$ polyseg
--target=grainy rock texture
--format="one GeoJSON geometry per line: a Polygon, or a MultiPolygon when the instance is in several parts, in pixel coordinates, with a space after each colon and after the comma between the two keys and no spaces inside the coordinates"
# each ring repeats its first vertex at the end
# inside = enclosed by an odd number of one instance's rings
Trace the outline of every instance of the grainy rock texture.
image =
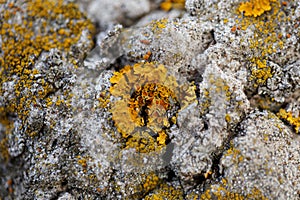
{"type": "Polygon", "coordinates": [[[89,0],[68,1],[36,0],[24,2],[9,0],[0,2],[0,199],[186,199],[300,199],[300,193],[300,86],[300,5],[299,1],[263,0],[216,0],[212,1],[196,0],[129,0],[125,1],[89,0]]]}

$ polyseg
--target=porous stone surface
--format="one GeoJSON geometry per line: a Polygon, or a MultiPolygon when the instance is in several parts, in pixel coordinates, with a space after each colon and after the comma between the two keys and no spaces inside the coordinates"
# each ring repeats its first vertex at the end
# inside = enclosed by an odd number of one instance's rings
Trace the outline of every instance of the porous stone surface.
{"type": "Polygon", "coordinates": [[[266,198],[276,197],[280,199],[288,198],[289,199],[296,198],[299,194],[299,186],[300,188],[299,178],[300,174],[299,169],[299,151],[295,150],[299,147],[299,136],[294,134],[288,129],[283,129],[284,125],[274,114],[267,111],[260,112],[256,110],[249,114],[240,124],[239,128],[240,130],[238,135],[232,141],[230,149],[227,151],[221,159],[221,164],[224,175],[227,180],[228,189],[241,194],[246,195],[250,193],[254,188],[258,188],[266,198]]]}
{"type": "Polygon", "coordinates": [[[113,1],[107,0],[92,0],[83,4],[87,7],[87,12],[90,17],[97,23],[99,27],[105,29],[114,24],[122,24],[126,26],[129,26],[133,24],[140,18],[149,13],[151,9],[151,1],[147,0],[130,0],[126,1],[122,0],[113,1]]]}
{"type": "Polygon", "coordinates": [[[300,146],[299,141],[300,121],[299,104],[300,96],[300,3],[295,1],[266,0],[262,1],[226,0],[205,1],[201,0],[186,0],[184,10],[182,0],[149,0],[109,1],[105,0],[51,1],[31,1],[25,2],[9,0],[0,3],[0,135],[0,199],[192,199],[300,199],[300,146]]]}

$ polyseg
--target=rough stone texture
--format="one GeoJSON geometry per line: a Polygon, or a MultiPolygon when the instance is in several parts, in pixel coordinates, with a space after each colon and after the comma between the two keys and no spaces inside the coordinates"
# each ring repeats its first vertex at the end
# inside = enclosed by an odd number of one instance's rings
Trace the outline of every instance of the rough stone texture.
{"type": "Polygon", "coordinates": [[[225,75],[221,70],[221,69],[214,65],[208,65],[203,75],[203,80],[199,87],[200,93],[199,102],[199,106],[192,105],[187,109],[179,113],[178,120],[179,129],[172,134],[174,138],[172,142],[176,143],[173,151],[172,164],[178,168],[176,171],[184,181],[186,179],[190,181],[197,175],[207,173],[212,170],[214,155],[218,153],[219,149],[223,147],[228,138],[232,135],[231,128],[232,127],[241,120],[249,108],[249,103],[245,95],[243,94],[241,86],[237,80],[230,76],[225,75]]]}
{"type": "Polygon", "coordinates": [[[126,0],[128,1],[122,0],[113,1],[107,0],[95,0],[89,2],[87,8],[87,12],[90,17],[95,20],[100,27],[104,29],[108,27],[112,24],[122,24],[126,26],[132,25],[135,21],[150,12],[151,4],[149,0],[126,0]]]}
{"type": "Polygon", "coordinates": [[[285,128],[284,124],[272,113],[265,111],[263,112],[255,111],[249,114],[241,123],[239,128],[240,130],[238,136],[232,140],[230,149],[238,150],[236,151],[239,153],[233,154],[226,152],[221,160],[224,176],[227,180],[227,184],[228,190],[245,195],[251,192],[254,188],[258,188],[263,193],[266,198],[291,199],[297,198],[299,194],[300,186],[299,178],[300,174],[299,169],[300,164],[299,160],[300,156],[298,149],[300,140],[298,135],[296,135],[289,130],[285,128]]]}
{"type": "MultiPolygon", "coordinates": [[[[300,199],[300,162],[299,145],[300,46],[300,3],[296,1],[274,1],[270,4],[272,9],[263,13],[260,17],[245,17],[238,10],[241,0],[186,0],[186,10],[173,10],[166,12],[159,9],[161,1],[135,0],[125,1],[87,0],[77,1],[79,8],[71,1],[43,2],[36,1],[24,3],[11,0],[0,4],[1,18],[0,31],[0,199],[178,199],[300,199]],[[113,96],[112,86],[122,79],[124,86],[133,99],[138,87],[127,89],[129,79],[138,73],[127,65],[142,64],[148,62],[152,65],[163,64],[162,70],[166,69],[169,79],[159,81],[156,86],[173,83],[175,88],[186,88],[175,99],[179,101],[172,104],[177,106],[166,111],[158,106],[156,110],[158,116],[165,115],[173,122],[163,128],[166,138],[158,138],[164,134],[147,132],[157,143],[163,141],[162,148],[143,152],[136,148],[130,148],[130,137],[124,138],[113,118],[114,106],[123,96],[113,96]],[[96,34],[88,18],[82,13],[83,9],[98,29],[96,34]],[[180,100],[184,96],[191,99],[186,106],[180,100]],[[93,49],[93,39],[96,44],[93,49]]],[[[139,112],[146,125],[149,121],[152,102],[146,101],[139,112]]],[[[156,145],[145,142],[141,135],[140,145],[156,145]]],[[[153,73],[145,68],[143,73],[148,75],[153,73]]]]}
{"type": "Polygon", "coordinates": [[[299,76],[300,71],[299,66],[300,68],[300,64],[299,60],[294,63],[289,65],[284,66],[283,68],[278,65],[279,64],[274,63],[270,63],[271,66],[274,71],[274,76],[267,80],[267,81],[266,85],[259,88],[259,89],[258,93],[261,94],[269,96],[275,99],[275,101],[279,102],[283,102],[291,97],[299,96],[299,92],[300,92],[299,88],[300,78],[299,80],[300,74],[299,76]]]}

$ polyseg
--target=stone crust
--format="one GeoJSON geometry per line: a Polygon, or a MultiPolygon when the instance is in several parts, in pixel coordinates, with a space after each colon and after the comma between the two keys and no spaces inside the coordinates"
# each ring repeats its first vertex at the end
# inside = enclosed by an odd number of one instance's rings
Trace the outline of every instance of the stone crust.
{"type": "MultiPolygon", "coordinates": [[[[195,199],[298,199],[300,193],[299,114],[300,56],[300,3],[296,1],[270,1],[271,10],[266,9],[259,17],[245,16],[239,12],[240,0],[186,0],[185,10],[173,10],[166,12],[159,9],[160,1],[148,0],[110,1],[83,0],[75,1],[59,1],[55,5],[49,1],[34,1],[44,12],[37,10],[29,4],[11,0],[0,3],[0,15],[3,20],[0,25],[0,199],[153,199],[158,198],[195,199]],[[166,138],[152,141],[163,141],[160,150],[142,152],[130,147],[130,139],[122,137],[112,113],[113,103],[122,99],[122,95],[114,95],[110,91],[115,83],[111,78],[117,73],[121,73],[125,65],[143,64],[150,62],[156,63],[166,70],[167,77],[172,77],[173,88],[186,87],[186,94],[193,93],[193,99],[173,116],[173,122],[164,127],[166,138]],[[22,32],[22,27],[27,27],[31,35],[22,32]],[[35,48],[25,48],[31,45],[35,48]]],[[[136,88],[129,88],[126,93],[133,94],[136,88]]],[[[139,78],[152,74],[146,70],[139,78]]],[[[135,75],[124,74],[125,80],[135,75]]],[[[147,111],[137,113],[145,117],[147,111]]],[[[142,139],[140,145],[148,145],[142,139]]],[[[252,5],[258,1],[251,0],[252,5]]]]}

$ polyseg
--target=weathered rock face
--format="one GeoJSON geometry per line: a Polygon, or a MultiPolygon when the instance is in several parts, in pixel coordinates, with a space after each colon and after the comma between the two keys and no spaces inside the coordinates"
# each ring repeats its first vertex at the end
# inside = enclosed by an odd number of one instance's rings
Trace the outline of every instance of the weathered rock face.
{"type": "Polygon", "coordinates": [[[279,199],[290,198],[295,198],[299,195],[298,191],[300,186],[299,181],[300,172],[299,174],[299,151],[295,150],[299,148],[299,136],[294,134],[288,129],[282,129],[284,125],[274,114],[266,111],[263,112],[255,111],[249,114],[240,124],[240,131],[236,138],[233,139],[231,147],[226,151],[221,159],[221,165],[223,166],[224,174],[224,178],[226,176],[228,188],[239,193],[245,194],[249,193],[254,189],[259,189],[265,197],[278,197],[279,199]]]}
{"type": "Polygon", "coordinates": [[[298,199],[300,192],[299,133],[300,123],[299,102],[300,68],[299,2],[270,0],[258,1],[211,1],[187,0],[183,11],[184,0],[150,1],[77,1],[78,5],[70,1],[34,1],[26,3],[8,1],[0,4],[0,36],[0,151],[0,199],[172,199],[231,199],[235,198],[246,199],[298,199]],[[86,11],[93,23],[85,15],[82,10],[86,11]],[[100,28],[96,34],[94,25],[100,28]]]}

